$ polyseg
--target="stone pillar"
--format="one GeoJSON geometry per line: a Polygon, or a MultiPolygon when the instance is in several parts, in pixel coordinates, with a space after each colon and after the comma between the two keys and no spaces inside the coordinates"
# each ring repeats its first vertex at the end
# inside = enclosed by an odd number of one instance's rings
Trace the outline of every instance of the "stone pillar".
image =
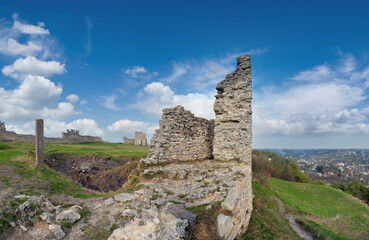
{"type": "Polygon", "coordinates": [[[37,119],[35,122],[35,133],[36,161],[36,168],[40,169],[44,169],[44,123],[43,119],[37,119]]]}
{"type": "Polygon", "coordinates": [[[252,150],[252,110],[251,106],[252,100],[252,86],[250,55],[245,55],[237,58],[237,69],[232,73],[228,74],[224,80],[217,84],[216,88],[218,92],[214,105],[215,116],[216,114],[214,133],[213,155],[216,160],[224,160],[224,161],[236,159],[251,164],[252,150]]]}

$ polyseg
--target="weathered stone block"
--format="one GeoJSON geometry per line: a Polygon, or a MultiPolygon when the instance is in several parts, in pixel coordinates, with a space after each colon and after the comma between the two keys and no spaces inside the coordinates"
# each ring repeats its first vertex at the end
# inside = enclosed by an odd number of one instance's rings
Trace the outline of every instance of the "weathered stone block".
{"type": "Polygon", "coordinates": [[[44,169],[44,124],[43,119],[37,119],[35,122],[35,132],[36,158],[36,168],[40,169],[44,169]]]}

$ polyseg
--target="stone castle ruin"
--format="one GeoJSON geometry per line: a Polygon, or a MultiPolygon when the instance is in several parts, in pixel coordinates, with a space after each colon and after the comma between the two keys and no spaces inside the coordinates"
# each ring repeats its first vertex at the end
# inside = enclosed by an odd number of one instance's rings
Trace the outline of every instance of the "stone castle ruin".
{"type": "MultiPolygon", "coordinates": [[[[90,136],[86,136],[80,135],[78,130],[69,130],[68,128],[67,132],[63,132],[62,134],[62,138],[54,138],[44,137],[44,141],[47,143],[71,143],[76,144],[80,143],[97,142],[104,142],[100,137],[90,136]]],[[[4,123],[0,121],[0,141],[17,142],[29,142],[34,143],[35,141],[35,135],[25,134],[18,134],[13,131],[7,131],[4,123]]]]}
{"type": "Polygon", "coordinates": [[[163,110],[162,119],[159,123],[160,127],[155,133],[151,142],[151,147],[147,158],[142,161],[147,165],[146,173],[160,171],[172,177],[171,181],[164,178],[155,180],[160,184],[179,193],[182,185],[185,192],[195,199],[193,204],[202,204],[214,201],[222,201],[221,206],[223,211],[217,216],[217,227],[219,236],[227,240],[234,239],[246,231],[251,216],[253,195],[251,187],[252,137],[252,86],[250,56],[246,55],[237,58],[237,69],[216,86],[218,92],[214,103],[215,121],[196,117],[189,111],[180,106],[163,110]],[[196,183],[188,183],[176,182],[176,178],[185,179],[190,177],[197,181],[208,181],[221,182],[223,186],[231,186],[223,191],[205,194],[202,193],[207,190],[197,188],[196,183]],[[236,178],[226,175],[236,169],[236,178]],[[158,168],[159,162],[163,167],[158,168]]]}
{"type": "Polygon", "coordinates": [[[214,120],[209,120],[197,117],[189,111],[187,111],[181,106],[176,106],[178,107],[165,109],[163,111],[162,118],[159,122],[160,129],[157,129],[151,142],[152,147],[149,151],[148,158],[144,161],[147,163],[158,163],[180,161],[203,160],[212,158],[212,149],[214,126],[214,120]]]}
{"type": "Polygon", "coordinates": [[[238,57],[236,71],[227,75],[225,79],[216,86],[218,93],[214,105],[214,109],[216,117],[215,121],[197,117],[189,111],[180,106],[163,110],[162,118],[159,122],[160,129],[156,130],[151,143],[152,147],[145,162],[148,163],[155,163],[212,159],[225,161],[232,160],[241,160],[246,163],[251,164],[252,145],[252,112],[251,108],[252,96],[251,67],[249,55],[238,57]]]}
{"type": "Polygon", "coordinates": [[[134,139],[130,139],[126,137],[123,137],[123,144],[133,145],[142,146],[148,146],[148,140],[147,142],[146,134],[141,132],[135,132],[135,137],[134,139]]]}

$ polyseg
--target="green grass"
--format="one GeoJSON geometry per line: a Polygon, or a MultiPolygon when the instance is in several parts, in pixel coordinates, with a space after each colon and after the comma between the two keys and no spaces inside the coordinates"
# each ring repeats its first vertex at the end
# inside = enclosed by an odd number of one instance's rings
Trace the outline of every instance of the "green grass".
{"type": "Polygon", "coordinates": [[[331,230],[330,230],[323,226],[313,221],[306,219],[302,218],[297,220],[302,226],[303,224],[304,228],[315,236],[316,236],[320,239],[333,240],[348,240],[352,239],[338,234],[337,234],[331,230]]]}
{"type": "Polygon", "coordinates": [[[363,204],[357,199],[339,190],[320,185],[289,182],[272,178],[269,183],[272,191],[286,206],[286,210],[294,214],[302,215],[302,219],[309,219],[304,221],[311,229],[320,229],[322,234],[336,236],[331,239],[345,239],[346,236],[350,239],[369,239],[369,208],[363,204]]]}
{"type": "Polygon", "coordinates": [[[9,146],[3,142],[0,142],[0,150],[4,150],[9,148],[9,146]]]}
{"type": "Polygon", "coordinates": [[[254,210],[253,210],[247,232],[240,238],[244,240],[249,239],[263,240],[268,239],[299,239],[298,235],[295,233],[289,225],[289,223],[283,216],[280,212],[278,203],[271,189],[260,184],[256,182],[253,182],[253,193],[255,196],[253,203],[254,210]]]}
{"type": "Polygon", "coordinates": [[[337,215],[348,216],[353,216],[367,212],[369,214],[368,208],[355,198],[339,190],[320,185],[300,183],[294,183],[272,178],[269,183],[275,193],[283,202],[288,207],[287,209],[293,212],[301,214],[310,215],[326,218],[332,218],[337,215]]]}
{"type": "MultiPolygon", "coordinates": [[[[29,143],[22,143],[12,142],[5,144],[0,141],[0,149],[8,149],[4,151],[0,151],[0,165],[7,165],[15,167],[15,172],[19,174],[22,179],[32,179],[47,182],[48,184],[48,188],[42,190],[46,190],[48,195],[55,194],[66,194],[75,197],[83,198],[98,197],[103,195],[101,194],[97,194],[87,191],[79,184],[69,179],[58,172],[46,166],[42,171],[34,168],[35,160],[34,145],[29,143]]],[[[45,144],[45,149],[46,155],[56,153],[61,153],[81,155],[94,154],[113,157],[111,158],[124,158],[127,160],[145,157],[148,151],[148,147],[129,145],[106,143],[89,143],[85,144],[45,144]]],[[[4,176],[0,176],[0,181],[4,183],[7,187],[11,185],[11,179],[7,178],[4,176]]],[[[129,162],[124,165],[124,167],[130,166],[130,164],[136,166],[137,163],[134,164],[129,162]]],[[[30,191],[37,191],[37,189],[30,189],[30,191]]],[[[131,189],[136,189],[136,187],[131,189]]]]}

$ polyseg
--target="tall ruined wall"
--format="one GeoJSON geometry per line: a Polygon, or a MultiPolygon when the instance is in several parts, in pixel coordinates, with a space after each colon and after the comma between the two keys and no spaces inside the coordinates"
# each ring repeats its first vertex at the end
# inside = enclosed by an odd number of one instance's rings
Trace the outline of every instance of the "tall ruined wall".
{"type": "Polygon", "coordinates": [[[178,107],[165,109],[163,111],[162,118],[159,122],[160,129],[157,129],[151,141],[151,147],[147,159],[143,160],[147,163],[157,163],[179,161],[188,161],[208,159],[212,157],[213,121],[210,121],[203,118],[195,117],[190,111],[186,111],[182,106],[176,106],[178,107]]]}
{"type": "Polygon", "coordinates": [[[252,100],[252,87],[251,72],[250,55],[245,55],[237,58],[237,69],[232,73],[227,75],[224,81],[217,84],[216,88],[218,92],[214,106],[214,110],[216,115],[215,122],[214,135],[213,154],[215,159],[220,160],[227,160],[238,159],[251,164],[252,148],[252,110],[251,106],[252,100]]]}
{"type": "Polygon", "coordinates": [[[146,134],[141,132],[135,132],[135,145],[147,146],[148,145],[147,142],[146,134]]]}

